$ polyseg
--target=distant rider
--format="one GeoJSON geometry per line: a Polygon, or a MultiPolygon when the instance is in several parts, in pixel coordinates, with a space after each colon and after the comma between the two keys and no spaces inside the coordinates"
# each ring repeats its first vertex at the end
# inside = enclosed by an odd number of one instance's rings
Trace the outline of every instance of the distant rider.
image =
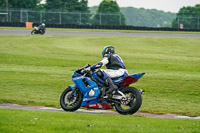
{"type": "Polygon", "coordinates": [[[90,68],[93,72],[96,69],[103,67],[105,64],[107,68],[108,69],[100,69],[97,71],[97,75],[102,79],[105,81],[106,85],[108,85],[109,89],[106,93],[108,93],[108,94],[112,92],[113,94],[117,89],[118,87],[114,84],[111,78],[116,78],[121,76],[125,74],[128,75],[128,71],[127,71],[122,59],[121,58],[119,55],[115,54],[115,48],[112,46],[107,46],[103,48],[102,55],[103,59],[99,62],[91,66],[90,68]]]}
{"type": "Polygon", "coordinates": [[[45,24],[43,22],[42,24],[38,26],[38,30],[42,33],[46,32],[45,31],[45,24]]]}

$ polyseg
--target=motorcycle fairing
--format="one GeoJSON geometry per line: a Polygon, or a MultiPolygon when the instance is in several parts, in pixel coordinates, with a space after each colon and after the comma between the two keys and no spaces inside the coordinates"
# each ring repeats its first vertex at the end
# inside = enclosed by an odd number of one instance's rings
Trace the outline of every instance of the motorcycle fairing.
{"type": "Polygon", "coordinates": [[[132,77],[136,79],[137,80],[141,78],[145,73],[135,73],[137,74],[132,74],[127,76],[123,76],[115,79],[112,81],[116,83],[119,82],[123,82],[124,79],[128,77],[132,77]]]}
{"type": "MultiPolygon", "coordinates": [[[[110,109],[110,106],[106,104],[107,102],[106,101],[98,102],[97,103],[97,99],[98,97],[100,92],[98,91],[93,90],[95,91],[95,95],[91,97],[91,96],[88,95],[90,91],[90,90],[86,92],[83,96],[83,100],[81,104],[81,106],[87,107],[90,108],[94,108],[103,107],[105,109],[110,109]],[[96,105],[97,104],[99,105],[96,105]]],[[[71,85],[68,87],[72,88],[72,91],[74,89],[75,85],[71,85]]]]}
{"type": "Polygon", "coordinates": [[[106,103],[101,103],[93,104],[85,105],[84,107],[88,108],[99,109],[113,109],[113,107],[109,104],[105,102],[106,103]]]}
{"type": "Polygon", "coordinates": [[[93,77],[98,80],[102,83],[104,83],[104,82],[100,77],[99,79],[99,75],[98,77],[96,72],[96,71],[92,73],[92,77],[93,77]]]}
{"type": "Polygon", "coordinates": [[[34,29],[38,30],[38,27],[34,26],[34,29]]]}
{"type": "MultiPolygon", "coordinates": [[[[75,72],[74,73],[73,77],[72,75],[72,80],[77,86],[83,95],[83,100],[81,104],[81,106],[83,106],[99,104],[97,101],[98,97],[100,93],[98,85],[93,81],[90,78],[86,77],[83,76],[75,72]],[[92,89],[95,92],[93,96],[89,96],[89,93],[92,89]]],[[[120,83],[121,86],[129,86],[129,84],[136,82],[138,79],[142,77],[145,73],[135,73],[137,74],[127,75],[129,76],[124,76],[114,79],[113,82],[118,83],[120,83]]],[[[97,79],[103,83],[105,82],[99,78],[96,74],[96,72],[95,72],[91,74],[93,75],[92,76],[97,79]]],[[[74,89],[75,85],[71,85],[68,87],[72,88],[72,90],[74,89]]],[[[108,103],[105,101],[101,102],[100,103],[108,103]]]]}
{"type": "MultiPolygon", "coordinates": [[[[90,78],[82,76],[82,75],[75,73],[74,74],[72,77],[72,80],[77,86],[83,95],[83,100],[81,106],[92,104],[94,104],[98,103],[97,100],[98,97],[100,93],[98,85],[93,81],[90,78]],[[89,93],[92,89],[95,92],[93,96],[89,96],[89,93]]],[[[74,88],[76,86],[71,85],[70,87],[74,88]]]]}
{"type": "Polygon", "coordinates": [[[120,84],[120,86],[124,87],[128,86],[133,83],[138,81],[138,79],[139,79],[146,73],[135,73],[137,74],[132,74],[125,77],[121,77],[113,81],[113,82],[117,83],[118,81],[120,84]]]}

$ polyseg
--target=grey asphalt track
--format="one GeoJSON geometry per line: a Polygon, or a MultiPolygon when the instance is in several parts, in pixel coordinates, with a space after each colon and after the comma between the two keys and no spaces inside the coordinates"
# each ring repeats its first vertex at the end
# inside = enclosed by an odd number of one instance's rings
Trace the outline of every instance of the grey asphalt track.
{"type": "MultiPolygon", "coordinates": [[[[75,35],[73,36],[79,35],[96,36],[145,36],[143,37],[147,36],[152,37],[152,36],[165,37],[199,37],[200,39],[200,34],[189,34],[183,33],[185,34],[177,33],[138,33],[120,32],[110,32],[92,31],[64,31],[48,30],[48,28],[45,34],[46,35],[75,35]]],[[[0,29],[0,35],[31,35],[31,30],[22,30],[6,29],[0,29]]]]}

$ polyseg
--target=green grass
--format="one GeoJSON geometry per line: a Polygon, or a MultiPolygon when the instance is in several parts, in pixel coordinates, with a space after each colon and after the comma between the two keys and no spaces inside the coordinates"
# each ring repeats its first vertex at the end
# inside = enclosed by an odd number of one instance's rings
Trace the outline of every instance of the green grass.
{"type": "Polygon", "coordinates": [[[102,59],[101,54],[102,50],[105,45],[112,45],[116,48],[116,52],[122,57],[130,74],[133,73],[146,72],[146,75],[135,84],[131,85],[137,88],[142,88],[146,90],[145,94],[143,96],[143,103],[139,111],[142,112],[157,113],[161,114],[166,113],[173,113],[192,116],[200,116],[200,96],[200,38],[191,38],[143,37],[120,37],[76,36],[34,36],[0,35],[0,103],[12,103],[30,105],[37,105],[59,107],[59,98],[62,92],[68,85],[73,84],[71,77],[75,69],[83,66],[88,63],[91,64],[98,62],[102,59]]]}
{"type": "MultiPolygon", "coordinates": [[[[66,31],[88,31],[103,32],[122,32],[137,33],[163,33],[178,34],[176,33],[180,34],[178,33],[183,34],[200,34],[200,32],[196,32],[184,31],[153,31],[137,30],[120,30],[104,29],[82,29],[66,28],[45,28],[48,30],[66,31]]],[[[33,28],[17,27],[0,27],[0,29],[10,29],[25,30],[32,30],[33,28]]]]}
{"type": "Polygon", "coordinates": [[[28,133],[69,133],[67,132],[74,133],[89,133],[93,132],[100,133],[104,133],[108,132],[113,133],[143,133],[147,133],[151,132],[156,133],[200,133],[200,123],[198,120],[176,119],[168,119],[152,118],[148,118],[141,116],[132,116],[116,115],[94,114],[69,113],[57,112],[34,111],[22,110],[4,109],[0,109],[0,129],[1,133],[17,133],[21,132],[28,133]]]}

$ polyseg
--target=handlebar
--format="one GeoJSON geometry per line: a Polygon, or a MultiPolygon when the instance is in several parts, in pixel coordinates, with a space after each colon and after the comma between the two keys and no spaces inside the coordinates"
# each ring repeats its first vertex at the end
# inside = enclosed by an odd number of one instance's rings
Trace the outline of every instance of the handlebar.
{"type": "Polygon", "coordinates": [[[91,66],[88,64],[85,65],[85,66],[79,69],[76,69],[76,72],[82,75],[86,73],[85,70],[87,68],[91,66]]]}

